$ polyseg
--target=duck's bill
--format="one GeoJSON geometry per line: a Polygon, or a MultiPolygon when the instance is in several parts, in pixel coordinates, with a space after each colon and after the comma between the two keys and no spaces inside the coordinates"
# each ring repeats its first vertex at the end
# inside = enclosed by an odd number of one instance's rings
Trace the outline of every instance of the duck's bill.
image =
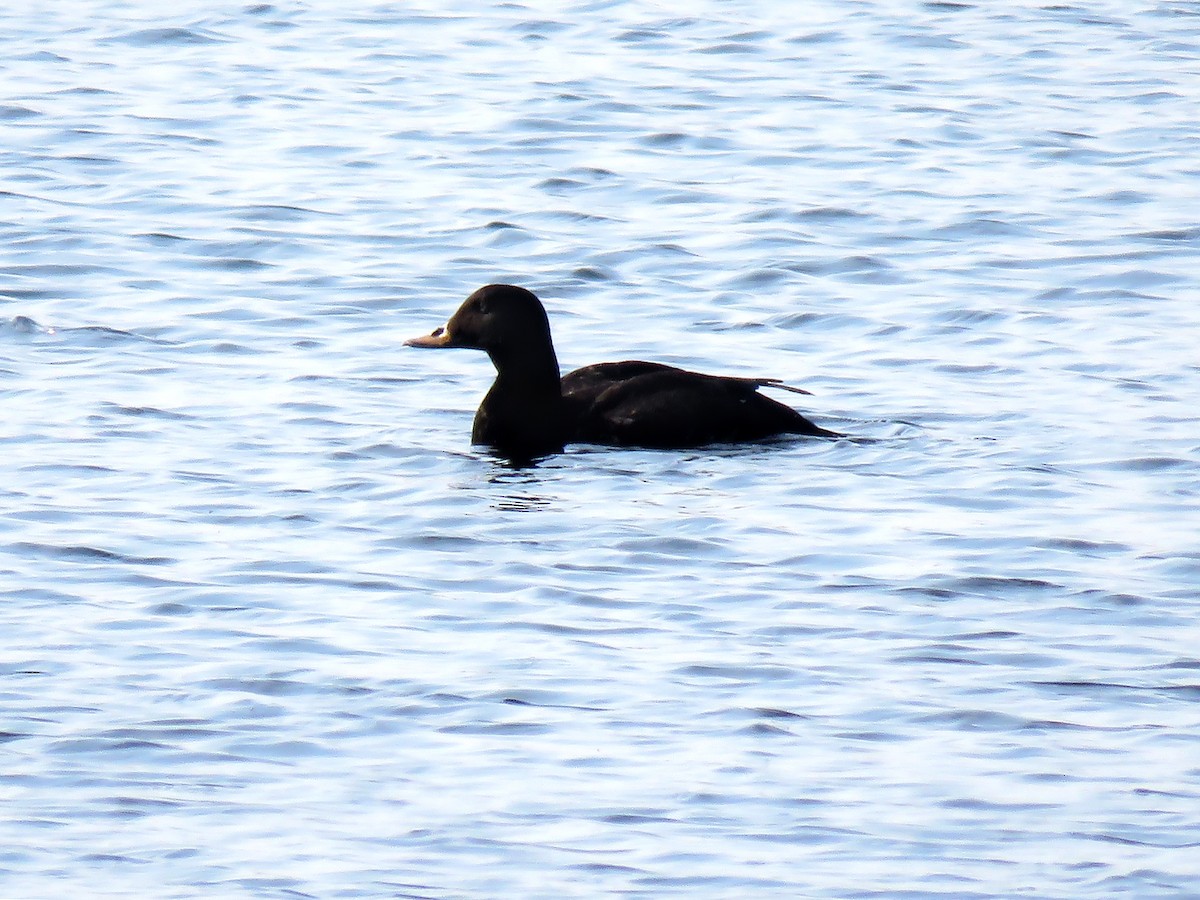
{"type": "Polygon", "coordinates": [[[405,346],[424,348],[439,348],[453,346],[451,335],[449,331],[444,327],[440,327],[428,335],[422,336],[410,339],[404,342],[405,346]]]}

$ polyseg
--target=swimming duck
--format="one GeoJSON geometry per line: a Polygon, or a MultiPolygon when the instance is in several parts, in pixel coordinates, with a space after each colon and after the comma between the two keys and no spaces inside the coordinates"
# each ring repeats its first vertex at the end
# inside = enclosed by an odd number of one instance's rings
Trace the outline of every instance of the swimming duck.
{"type": "Polygon", "coordinates": [[[468,348],[486,351],[498,374],[474,417],[472,443],[489,446],[508,458],[527,460],[562,451],[565,444],[576,442],[659,449],[687,449],[717,443],[750,441],[783,434],[838,437],[837,433],[821,428],[790,407],[757,393],[760,387],[774,387],[806,394],[810,392],[782,384],[779,380],[707,375],[652,362],[628,361],[587,365],[561,377],[545,309],[534,293],[517,286],[492,283],[473,292],[445,324],[428,335],[405,341],[406,346],[422,348],[468,348]]]}

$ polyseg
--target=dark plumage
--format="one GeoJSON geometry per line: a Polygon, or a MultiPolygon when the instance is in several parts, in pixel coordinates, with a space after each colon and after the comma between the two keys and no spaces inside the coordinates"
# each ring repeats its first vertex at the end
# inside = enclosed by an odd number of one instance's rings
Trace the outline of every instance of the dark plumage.
{"type": "Polygon", "coordinates": [[[464,347],[486,351],[497,369],[497,378],[475,414],[472,443],[487,445],[514,459],[529,459],[561,451],[566,443],[579,442],[650,448],[692,448],[714,443],[749,441],[784,434],[837,437],[836,433],[820,428],[798,412],[757,392],[760,387],[777,387],[800,393],[808,392],[781,384],[778,380],[705,375],[655,363],[635,361],[596,364],[578,369],[561,378],[545,310],[535,294],[512,285],[488,285],[472,293],[444,326],[429,335],[406,341],[407,346],[430,348],[464,347]]]}

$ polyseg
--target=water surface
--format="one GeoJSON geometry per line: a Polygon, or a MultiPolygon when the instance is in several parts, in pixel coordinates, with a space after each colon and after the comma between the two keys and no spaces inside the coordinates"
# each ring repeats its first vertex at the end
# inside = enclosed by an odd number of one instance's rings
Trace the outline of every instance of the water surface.
{"type": "Polygon", "coordinates": [[[1200,883],[1200,803],[1198,305],[1200,18],[1190,2],[986,5],[966,3],[662,4],[366,4],[138,5],[100,1],[1,11],[0,198],[0,584],[1,894],[26,897],[768,896],[1192,896],[1200,883]],[[401,341],[439,325],[469,291],[492,280],[522,283],[547,301],[563,366],[634,357],[803,384],[808,415],[858,440],[793,440],[679,453],[576,447],[535,467],[515,470],[469,446],[470,418],[493,373],[482,354],[405,351],[401,341]]]}

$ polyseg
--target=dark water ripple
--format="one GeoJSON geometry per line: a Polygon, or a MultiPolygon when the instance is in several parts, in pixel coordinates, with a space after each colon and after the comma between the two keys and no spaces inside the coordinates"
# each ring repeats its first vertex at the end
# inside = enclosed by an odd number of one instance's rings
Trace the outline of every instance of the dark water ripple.
{"type": "Polygon", "coordinates": [[[0,10],[6,81],[0,198],[0,611],[1,776],[0,881],[3,896],[898,896],[1189,897],[1200,882],[1197,502],[1200,498],[1196,131],[1200,18],[1183,2],[1003,7],[966,3],[692,6],[685,15],[634,4],[460,6],[419,12],[398,4],[144,8],[101,1],[0,10]],[[467,445],[471,414],[492,373],[483,357],[406,353],[401,340],[432,329],[473,286],[498,279],[522,282],[548,299],[564,366],[626,356],[784,379],[812,390],[803,407],[855,440],[775,443],[678,454],[576,447],[532,469],[512,469],[467,445]]]}

